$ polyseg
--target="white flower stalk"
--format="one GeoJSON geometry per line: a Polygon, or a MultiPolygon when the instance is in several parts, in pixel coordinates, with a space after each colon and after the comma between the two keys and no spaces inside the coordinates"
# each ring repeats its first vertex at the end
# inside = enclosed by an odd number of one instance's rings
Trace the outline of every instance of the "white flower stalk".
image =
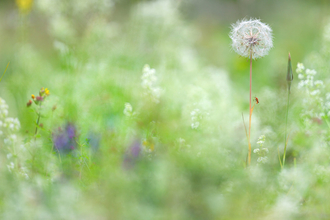
{"type": "Polygon", "coordinates": [[[143,69],[143,74],[141,78],[142,82],[141,84],[144,90],[144,94],[145,96],[150,98],[153,102],[158,103],[160,98],[161,92],[162,91],[161,88],[156,85],[158,81],[158,79],[156,75],[156,71],[155,69],[151,69],[149,65],[146,64],[143,69]]]}
{"type": "Polygon", "coordinates": [[[272,29],[268,25],[263,23],[258,19],[253,19],[247,20],[243,19],[242,21],[238,21],[234,24],[232,24],[232,29],[230,35],[231,40],[232,38],[232,47],[236,53],[244,57],[250,58],[251,55],[253,60],[254,59],[262,57],[268,54],[268,51],[273,47],[272,36],[272,29]]]}
{"type": "Polygon", "coordinates": [[[267,163],[268,159],[267,155],[269,152],[268,148],[264,147],[265,139],[266,139],[265,135],[261,135],[258,139],[257,143],[259,146],[258,148],[254,149],[254,151],[253,152],[258,155],[257,163],[259,164],[263,164],[267,163]]]}
{"type": "Polygon", "coordinates": [[[125,116],[130,117],[132,117],[136,115],[136,112],[133,112],[133,108],[131,104],[129,103],[125,103],[125,108],[123,112],[125,116]]]}

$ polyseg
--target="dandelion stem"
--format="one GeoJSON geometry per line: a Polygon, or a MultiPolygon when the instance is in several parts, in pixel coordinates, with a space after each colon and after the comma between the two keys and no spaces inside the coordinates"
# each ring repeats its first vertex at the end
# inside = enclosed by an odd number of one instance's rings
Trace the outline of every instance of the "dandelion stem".
{"type": "Polygon", "coordinates": [[[252,110],[251,106],[252,96],[252,48],[250,48],[250,89],[249,106],[249,128],[248,143],[249,147],[248,152],[248,165],[250,165],[251,159],[251,144],[250,140],[251,134],[251,126],[252,110]]]}

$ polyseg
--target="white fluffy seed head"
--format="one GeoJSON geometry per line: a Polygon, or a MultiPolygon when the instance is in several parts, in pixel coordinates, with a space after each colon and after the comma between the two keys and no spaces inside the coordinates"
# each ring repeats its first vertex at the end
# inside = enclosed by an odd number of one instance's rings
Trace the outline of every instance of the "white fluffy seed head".
{"type": "Polygon", "coordinates": [[[268,25],[263,23],[258,19],[252,19],[248,20],[242,19],[244,20],[238,21],[234,24],[232,24],[232,28],[230,33],[230,37],[232,40],[232,47],[235,52],[242,56],[246,57],[250,57],[250,53],[252,53],[252,58],[254,59],[262,57],[268,54],[268,51],[273,47],[273,43],[272,30],[268,25]]]}

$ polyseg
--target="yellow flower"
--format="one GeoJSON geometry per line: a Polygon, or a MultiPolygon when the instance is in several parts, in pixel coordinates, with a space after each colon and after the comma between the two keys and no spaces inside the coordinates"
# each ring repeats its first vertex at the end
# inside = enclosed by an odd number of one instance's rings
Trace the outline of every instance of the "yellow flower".
{"type": "Polygon", "coordinates": [[[31,96],[32,99],[35,99],[35,95],[33,93],[31,96]]]}
{"type": "Polygon", "coordinates": [[[32,7],[33,1],[34,0],[16,0],[16,4],[18,7],[21,13],[29,13],[32,7]]]}
{"type": "Polygon", "coordinates": [[[145,141],[142,142],[144,143],[142,143],[144,147],[146,147],[149,151],[150,149],[150,152],[154,151],[154,147],[155,147],[153,143],[152,142],[148,142],[146,139],[145,141]]]}
{"type": "Polygon", "coordinates": [[[50,93],[47,87],[45,90],[45,92],[46,96],[50,95],[50,93]]]}

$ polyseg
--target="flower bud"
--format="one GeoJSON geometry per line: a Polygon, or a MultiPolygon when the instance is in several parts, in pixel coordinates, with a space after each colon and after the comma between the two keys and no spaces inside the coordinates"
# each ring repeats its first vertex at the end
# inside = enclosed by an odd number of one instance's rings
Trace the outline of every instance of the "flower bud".
{"type": "Polygon", "coordinates": [[[293,80],[292,66],[291,63],[291,56],[289,52],[288,65],[287,75],[286,79],[288,84],[288,89],[290,93],[291,83],[293,80]]]}
{"type": "Polygon", "coordinates": [[[37,96],[36,99],[38,101],[43,101],[43,97],[41,96],[37,96]]]}
{"type": "Polygon", "coordinates": [[[27,103],[27,107],[30,107],[32,104],[32,100],[29,100],[27,103]]]}

